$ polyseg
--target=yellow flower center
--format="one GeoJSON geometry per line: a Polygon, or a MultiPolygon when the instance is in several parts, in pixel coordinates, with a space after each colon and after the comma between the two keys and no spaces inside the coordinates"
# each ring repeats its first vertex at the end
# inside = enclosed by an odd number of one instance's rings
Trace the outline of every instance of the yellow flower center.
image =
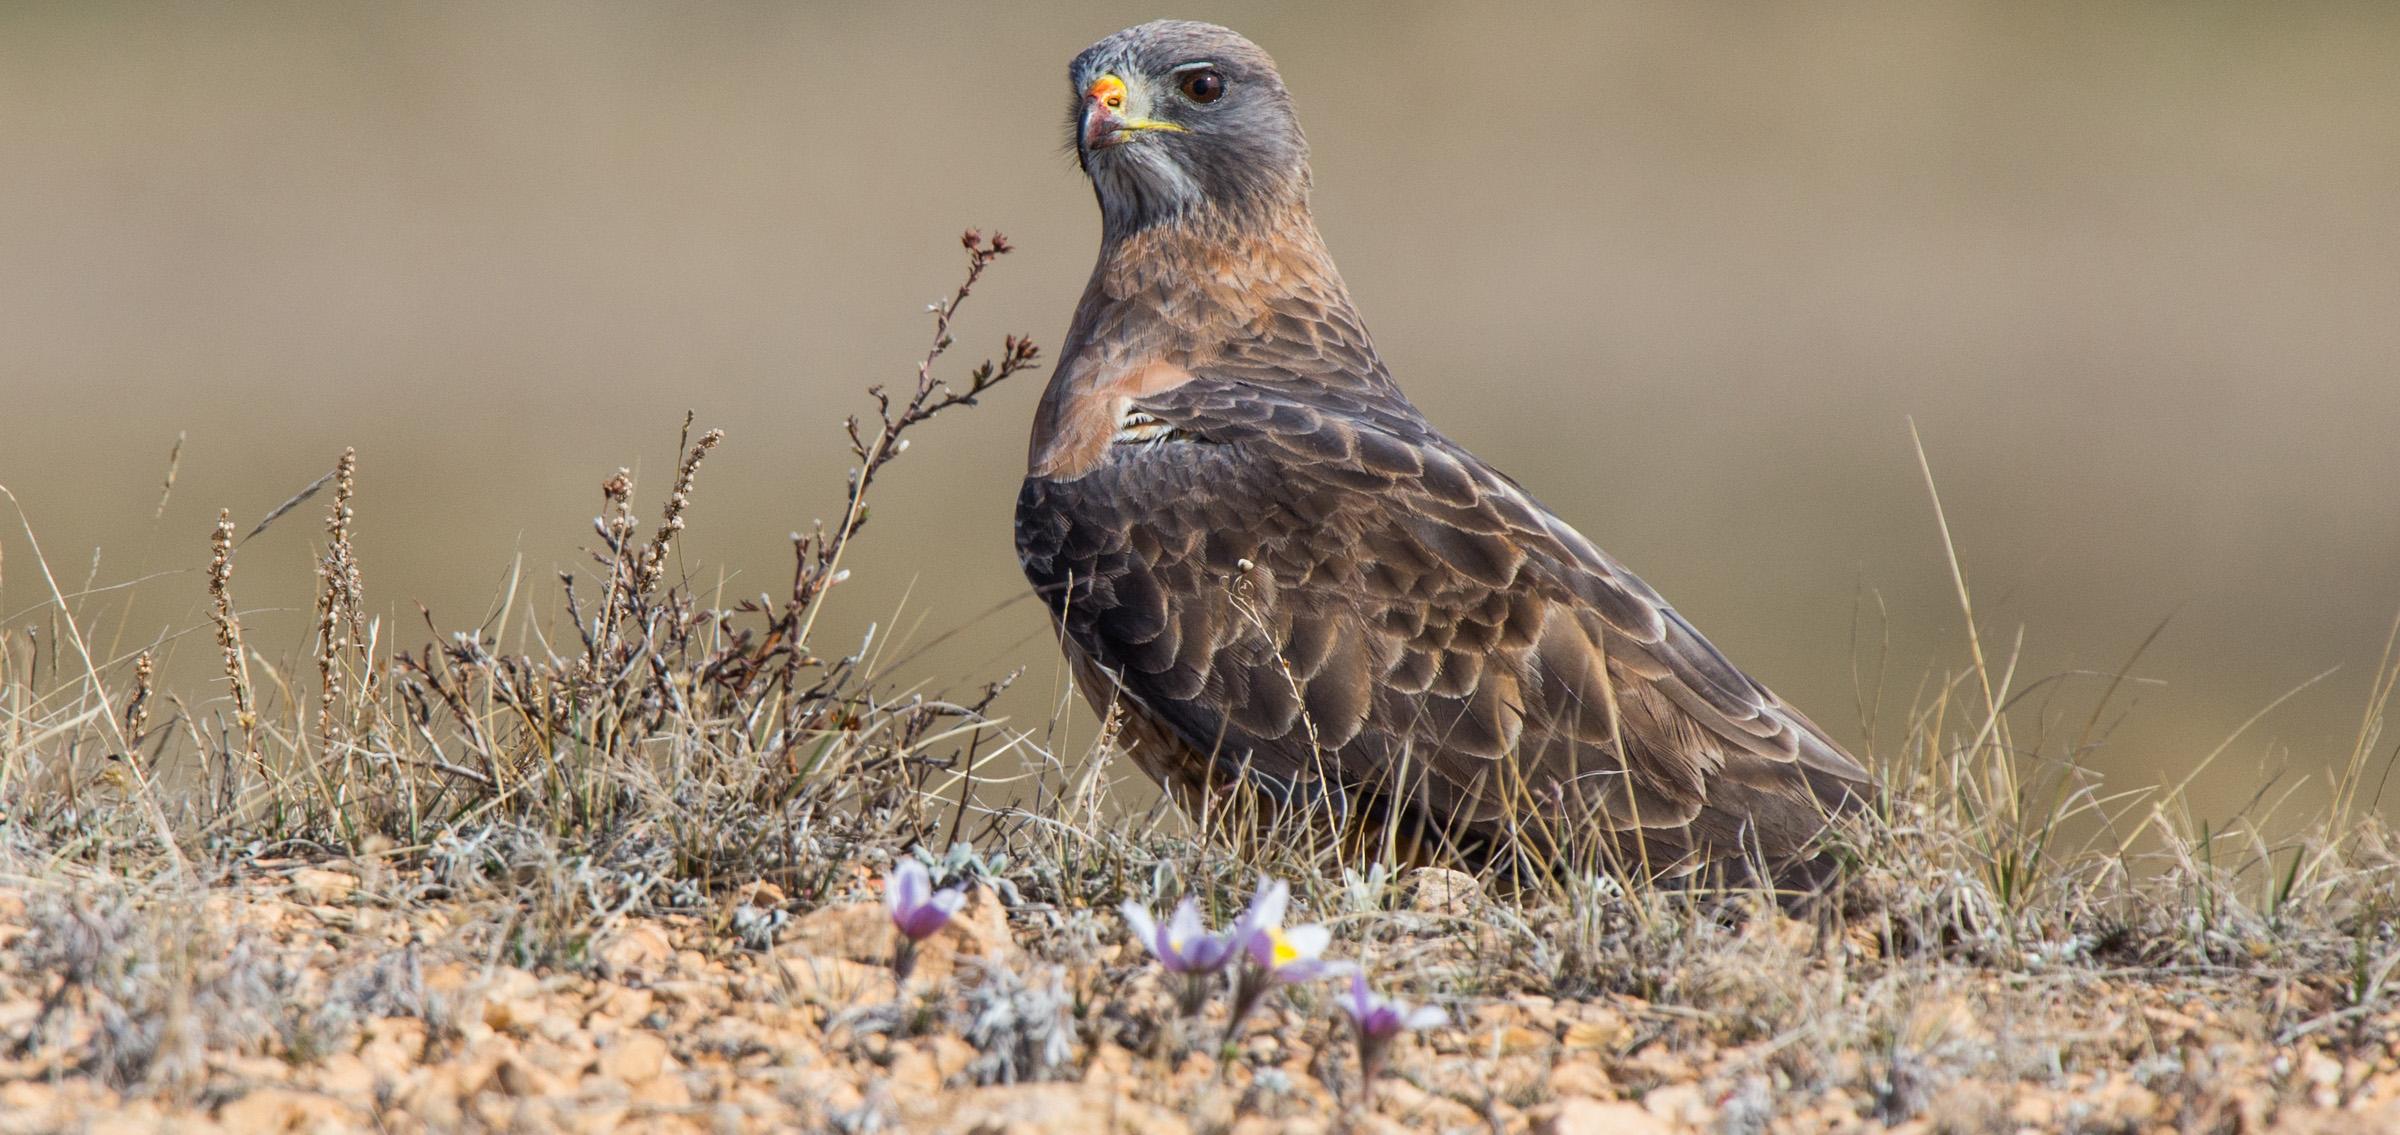
{"type": "Polygon", "coordinates": [[[1271,928],[1266,930],[1272,945],[1272,968],[1280,968],[1300,958],[1299,952],[1291,943],[1280,928],[1271,928]]]}

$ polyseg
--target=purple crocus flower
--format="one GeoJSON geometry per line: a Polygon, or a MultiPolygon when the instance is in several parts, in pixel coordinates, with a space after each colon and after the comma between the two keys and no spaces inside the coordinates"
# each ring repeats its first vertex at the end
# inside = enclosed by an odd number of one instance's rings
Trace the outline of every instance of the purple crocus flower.
{"type": "Polygon", "coordinates": [[[1235,954],[1236,944],[1232,933],[1211,933],[1204,924],[1195,898],[1187,897],[1178,904],[1165,927],[1158,925],[1148,909],[1132,901],[1122,904],[1121,911],[1135,937],[1169,972],[1184,974],[1204,974],[1219,972],[1235,954]]]}
{"type": "Polygon", "coordinates": [[[900,979],[905,981],[914,963],[917,944],[944,928],[963,906],[966,896],[962,889],[955,887],[934,891],[926,866],[912,858],[902,858],[885,878],[885,900],[893,923],[901,936],[894,955],[893,968],[900,979]]]}
{"type": "Polygon", "coordinates": [[[1120,909],[1135,937],[1169,972],[1185,975],[1187,983],[1181,1006],[1186,1015],[1196,1015],[1207,996],[1208,980],[1238,958],[1261,927],[1279,923],[1288,900],[1288,888],[1284,883],[1264,881],[1246,911],[1223,933],[1211,932],[1202,920],[1196,898],[1186,896],[1178,905],[1166,925],[1160,926],[1147,908],[1128,900],[1120,909]]]}
{"type": "Polygon", "coordinates": [[[1276,889],[1275,901],[1268,908],[1275,918],[1260,922],[1251,932],[1244,947],[1250,964],[1244,967],[1236,983],[1232,1007],[1226,1030],[1226,1045],[1232,1046],[1247,1015],[1277,987],[1313,981],[1355,970],[1353,963],[1325,959],[1322,955],[1331,942],[1331,931],[1320,923],[1284,929],[1279,922],[1288,887],[1279,882],[1268,884],[1262,880],[1262,891],[1276,889]]]}
{"type": "Polygon", "coordinates": [[[1340,1004],[1354,1025],[1362,1067],[1362,1094],[1369,1094],[1392,1042],[1402,1032],[1438,1027],[1448,1022],[1448,1013],[1434,1006],[1409,1007],[1405,1002],[1375,994],[1370,989],[1363,973],[1353,974],[1349,995],[1340,1004]]]}
{"type": "Polygon", "coordinates": [[[1265,980],[1274,985],[1298,984],[1351,971],[1355,966],[1351,963],[1325,959],[1322,955],[1331,942],[1331,931],[1323,925],[1312,924],[1287,929],[1277,926],[1263,927],[1253,934],[1248,943],[1248,954],[1265,980]]]}
{"type": "Polygon", "coordinates": [[[885,879],[886,903],[896,928],[910,941],[921,941],[944,928],[965,903],[964,890],[954,887],[933,892],[928,869],[912,857],[900,861],[885,879]]]}

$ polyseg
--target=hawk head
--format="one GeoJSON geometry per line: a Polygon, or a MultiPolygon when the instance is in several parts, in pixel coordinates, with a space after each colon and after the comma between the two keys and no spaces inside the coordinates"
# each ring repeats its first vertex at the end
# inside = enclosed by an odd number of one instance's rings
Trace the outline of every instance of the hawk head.
{"type": "Polygon", "coordinates": [[[1307,147],[1274,64],[1263,50],[1230,29],[1199,22],[1162,20],[1127,29],[1099,41],[1078,55],[1069,69],[1074,98],[1070,126],[1080,164],[1093,181],[1109,233],[1121,235],[1210,206],[1238,216],[1304,202],[1308,183],[1307,147]]]}

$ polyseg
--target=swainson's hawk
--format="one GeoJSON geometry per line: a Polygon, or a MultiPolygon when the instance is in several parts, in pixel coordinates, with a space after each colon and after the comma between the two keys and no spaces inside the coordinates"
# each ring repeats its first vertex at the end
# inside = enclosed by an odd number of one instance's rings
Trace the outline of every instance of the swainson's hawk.
{"type": "Polygon", "coordinates": [[[1408,838],[1419,850],[1476,865],[1594,851],[1657,877],[1719,876],[1813,886],[1829,866],[1813,845],[1828,820],[1865,796],[1869,774],[1822,730],[1734,666],[1656,593],[1516,484],[1434,428],[1398,388],[1377,353],[1310,216],[1308,150],[1273,61],[1245,38],[1213,25],[1163,20],[1109,36],[1072,63],[1074,141],[1104,221],[1099,257],[1038,410],[1015,524],[1018,553],[1095,705],[1125,711],[1134,760],[1189,808],[1245,786],[1281,824],[1294,810],[1408,838]]]}

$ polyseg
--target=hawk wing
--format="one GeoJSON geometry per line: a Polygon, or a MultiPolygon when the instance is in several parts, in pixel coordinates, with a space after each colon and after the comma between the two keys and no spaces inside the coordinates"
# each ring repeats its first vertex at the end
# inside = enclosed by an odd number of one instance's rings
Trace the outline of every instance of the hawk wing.
{"type": "Polygon", "coordinates": [[[1221,783],[1236,773],[1271,788],[1394,810],[1459,845],[1524,841],[1528,819],[1566,831],[1536,841],[1559,847],[1588,832],[1638,835],[1652,869],[1669,874],[1758,856],[1784,873],[1836,812],[1863,796],[1866,771],[1812,723],[1740,671],[1655,592],[1509,480],[1433,430],[1408,404],[1370,389],[1269,385],[1208,374],[1132,404],[1138,415],[1092,471],[1072,480],[1028,479],[1019,501],[1017,543],[1028,574],[1050,607],[1069,650],[1106,673],[1129,708],[1214,769],[1190,771],[1221,783]]]}

